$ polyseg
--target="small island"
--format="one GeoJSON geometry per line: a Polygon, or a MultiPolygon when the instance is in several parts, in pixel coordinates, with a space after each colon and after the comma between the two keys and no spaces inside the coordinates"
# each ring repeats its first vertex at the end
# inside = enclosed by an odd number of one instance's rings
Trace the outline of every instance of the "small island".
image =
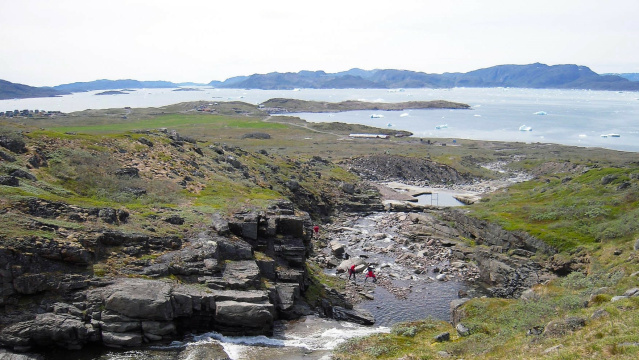
{"type": "Polygon", "coordinates": [[[116,90],[108,90],[110,91],[106,91],[99,93],[94,94],[96,95],[121,95],[130,94],[127,92],[116,90]]]}
{"type": "Polygon", "coordinates": [[[309,112],[313,113],[332,112],[338,112],[360,110],[366,110],[399,111],[411,109],[469,109],[470,105],[460,103],[441,100],[427,101],[413,101],[397,103],[385,103],[354,101],[351,100],[334,103],[319,101],[310,101],[294,99],[274,98],[261,103],[260,107],[272,114],[282,113],[309,112]]]}
{"type": "Polygon", "coordinates": [[[178,88],[173,90],[171,90],[176,92],[185,91],[202,91],[202,89],[192,88],[178,88]]]}

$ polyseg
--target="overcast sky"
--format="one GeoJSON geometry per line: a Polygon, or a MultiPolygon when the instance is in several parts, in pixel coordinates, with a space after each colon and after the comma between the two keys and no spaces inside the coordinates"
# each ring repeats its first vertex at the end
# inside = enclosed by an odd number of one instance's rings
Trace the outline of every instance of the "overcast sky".
{"type": "Polygon", "coordinates": [[[500,64],[576,64],[588,66],[596,72],[639,72],[639,0],[423,0],[419,1],[391,0],[290,1],[270,0],[247,1],[181,0],[0,0],[0,79],[36,86],[50,86],[79,81],[106,79],[164,80],[178,82],[208,82],[240,75],[307,70],[341,71],[356,67],[367,69],[393,68],[435,73],[468,71],[500,64]]]}

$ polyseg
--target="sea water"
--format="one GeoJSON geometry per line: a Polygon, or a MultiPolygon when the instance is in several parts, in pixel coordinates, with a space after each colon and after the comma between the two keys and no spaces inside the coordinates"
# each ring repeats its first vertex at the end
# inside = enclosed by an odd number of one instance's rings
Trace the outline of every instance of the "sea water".
{"type": "Polygon", "coordinates": [[[453,139],[461,145],[464,139],[551,143],[589,147],[600,147],[625,151],[639,152],[639,92],[503,88],[404,89],[326,89],[272,90],[220,89],[200,86],[199,91],[172,91],[175,89],[137,89],[123,95],[96,95],[99,91],[76,93],[59,97],[0,100],[0,111],[31,109],[71,112],[89,109],[98,109],[130,107],[156,107],[191,101],[208,101],[213,105],[221,101],[241,101],[258,104],[272,98],[289,98],[337,102],[347,100],[359,100],[373,102],[390,102],[446,100],[464,103],[472,107],[468,110],[453,110],[445,109],[431,110],[375,111],[382,118],[371,118],[372,111],[354,111],[334,114],[322,113],[305,113],[296,115],[313,122],[339,122],[365,124],[377,127],[411,131],[416,136],[429,139],[453,139]],[[600,136],[617,133],[620,137],[600,136]],[[519,131],[523,127],[531,131],[519,131]]]}

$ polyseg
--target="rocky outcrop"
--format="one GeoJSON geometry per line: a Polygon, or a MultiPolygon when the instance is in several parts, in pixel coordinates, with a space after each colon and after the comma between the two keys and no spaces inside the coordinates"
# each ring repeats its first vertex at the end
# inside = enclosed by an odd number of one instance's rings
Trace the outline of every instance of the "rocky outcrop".
{"type": "Polygon", "coordinates": [[[489,287],[486,288],[493,297],[513,298],[517,298],[525,291],[535,285],[555,277],[540,264],[528,259],[515,256],[508,256],[490,251],[482,248],[476,248],[473,254],[474,259],[480,272],[480,280],[489,287]]]}
{"type": "Polygon", "coordinates": [[[467,216],[463,211],[454,209],[449,209],[440,213],[443,221],[454,223],[454,229],[459,232],[459,235],[472,240],[479,245],[498,246],[504,251],[519,249],[534,252],[540,252],[547,255],[555,254],[557,250],[542,241],[524,232],[515,232],[505,230],[499,225],[467,216]]]}
{"type": "MultiPolygon", "coordinates": [[[[274,320],[279,318],[294,319],[310,311],[300,298],[308,285],[305,264],[310,247],[311,221],[307,214],[294,214],[291,206],[284,204],[262,212],[240,214],[229,220],[216,216],[215,227],[188,238],[153,236],[116,230],[102,230],[66,243],[51,240],[50,243],[23,241],[20,249],[0,249],[0,260],[8,266],[0,269],[0,292],[3,305],[17,302],[21,296],[40,294],[45,298],[54,294],[61,302],[54,306],[39,305],[36,311],[9,318],[3,318],[0,344],[19,351],[54,345],[68,349],[78,349],[92,342],[114,347],[130,347],[173,338],[179,334],[214,330],[230,335],[246,335],[271,334],[274,320]],[[143,275],[148,278],[97,279],[82,273],[87,265],[108,259],[119,252],[138,258],[119,270],[122,274],[143,275]],[[159,280],[170,275],[178,277],[181,282],[159,280]],[[141,260],[141,255],[161,253],[158,257],[141,260]],[[233,225],[225,229],[225,223],[233,225]]],[[[32,199],[18,204],[24,211],[44,218],[64,218],[72,215],[97,217],[99,212],[69,206],[65,204],[32,199]]]]}
{"type": "Polygon", "coordinates": [[[347,161],[344,165],[351,171],[370,181],[398,181],[404,183],[418,184],[422,185],[429,184],[461,184],[470,181],[470,176],[465,174],[461,174],[454,169],[446,165],[436,163],[429,160],[397,155],[372,155],[355,158],[347,161]]]}
{"type": "Polygon", "coordinates": [[[26,144],[20,135],[10,133],[12,134],[0,134],[0,146],[14,153],[18,154],[22,154],[27,152],[26,144]]]}

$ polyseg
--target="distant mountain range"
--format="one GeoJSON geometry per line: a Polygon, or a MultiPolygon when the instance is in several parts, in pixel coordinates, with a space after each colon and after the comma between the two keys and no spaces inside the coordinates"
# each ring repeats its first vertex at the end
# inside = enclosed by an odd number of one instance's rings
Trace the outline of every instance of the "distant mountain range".
{"type": "Polygon", "coordinates": [[[152,88],[174,88],[180,85],[166,81],[142,81],[126,79],[127,80],[112,80],[102,79],[89,82],[78,82],[54,86],[53,88],[57,90],[71,92],[80,92],[98,90],[127,89],[152,88]]]}
{"type": "Polygon", "coordinates": [[[72,92],[99,90],[152,88],[176,88],[182,86],[208,85],[218,88],[264,89],[288,89],[303,88],[326,89],[363,88],[442,88],[465,87],[497,87],[600,90],[631,91],[639,91],[639,74],[597,74],[586,66],[570,65],[555,65],[551,66],[539,63],[525,65],[500,65],[463,73],[430,74],[414,71],[389,69],[379,70],[364,70],[355,68],[347,71],[335,73],[327,73],[323,71],[302,71],[295,73],[272,73],[233,77],[223,81],[213,81],[208,84],[186,83],[176,83],[164,81],[112,80],[105,79],[88,82],[79,82],[59,85],[52,88],[39,88],[0,80],[0,99],[58,96],[72,92]]]}
{"type": "Polygon", "coordinates": [[[429,74],[421,72],[402,70],[368,70],[355,69],[338,73],[326,73],[322,71],[302,71],[295,73],[271,73],[231,78],[223,82],[213,81],[209,85],[222,88],[272,89],[317,88],[441,88],[464,87],[505,87],[528,88],[573,89],[608,90],[624,90],[639,91],[639,83],[617,75],[600,75],[585,66],[571,65],[548,65],[536,63],[528,65],[500,65],[464,73],[429,74]]]}

